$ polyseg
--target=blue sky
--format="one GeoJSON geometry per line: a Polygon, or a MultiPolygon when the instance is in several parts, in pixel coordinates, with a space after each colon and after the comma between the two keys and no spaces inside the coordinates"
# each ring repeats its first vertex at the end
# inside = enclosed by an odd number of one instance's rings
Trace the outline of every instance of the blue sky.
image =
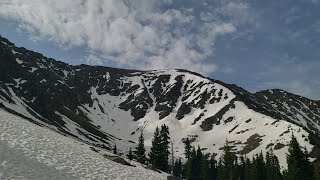
{"type": "Polygon", "coordinates": [[[54,0],[1,0],[0,5],[0,34],[6,37],[17,45],[42,53],[47,56],[52,57],[73,64],[85,64],[138,69],[159,69],[182,68],[191,70],[228,83],[234,83],[252,92],[265,89],[278,88],[314,99],[320,99],[320,52],[320,0],[273,0],[267,1],[247,0],[111,0],[54,0]]]}

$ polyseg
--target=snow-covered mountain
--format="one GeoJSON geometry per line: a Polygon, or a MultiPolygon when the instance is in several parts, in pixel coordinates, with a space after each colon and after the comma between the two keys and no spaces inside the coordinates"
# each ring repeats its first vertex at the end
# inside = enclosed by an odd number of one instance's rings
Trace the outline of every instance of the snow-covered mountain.
{"type": "Polygon", "coordinates": [[[320,121],[320,102],[301,97],[281,90],[267,90],[253,94],[235,85],[227,84],[220,81],[208,78],[196,73],[179,69],[146,71],[128,70],[85,65],[73,66],[45,57],[41,54],[17,47],[6,39],[0,37],[0,107],[9,112],[13,113],[41,126],[47,127],[60,133],[90,144],[104,148],[109,149],[116,143],[122,153],[126,153],[129,148],[135,145],[141,130],[144,132],[147,146],[151,144],[152,135],[156,127],[166,123],[170,129],[171,138],[174,144],[175,156],[183,156],[183,139],[189,137],[195,146],[200,145],[205,152],[221,154],[221,150],[227,138],[233,147],[233,151],[239,154],[247,154],[250,158],[252,154],[271,149],[278,155],[281,164],[285,167],[285,154],[287,150],[287,144],[292,133],[296,136],[302,146],[307,147],[308,151],[312,151],[312,157],[320,157],[319,147],[320,121]]]}

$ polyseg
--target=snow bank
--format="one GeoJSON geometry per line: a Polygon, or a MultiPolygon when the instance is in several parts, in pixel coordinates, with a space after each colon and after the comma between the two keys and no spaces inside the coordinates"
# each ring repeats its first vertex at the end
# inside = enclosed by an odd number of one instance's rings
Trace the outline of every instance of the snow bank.
{"type": "Polygon", "coordinates": [[[162,174],[146,169],[141,166],[133,167],[122,165],[106,159],[100,154],[90,150],[90,146],[61,135],[48,129],[37,126],[21,118],[1,110],[0,111],[0,179],[117,179],[121,180],[128,179],[167,179],[168,174],[162,173],[162,174]]]}

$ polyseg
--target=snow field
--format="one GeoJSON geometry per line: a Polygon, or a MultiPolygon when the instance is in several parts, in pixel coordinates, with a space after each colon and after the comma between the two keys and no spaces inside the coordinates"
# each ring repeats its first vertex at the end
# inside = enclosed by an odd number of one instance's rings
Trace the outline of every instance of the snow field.
{"type": "Polygon", "coordinates": [[[167,179],[168,175],[164,173],[160,174],[151,170],[148,170],[141,166],[133,167],[122,165],[104,158],[102,155],[91,150],[89,145],[83,144],[70,138],[61,135],[48,129],[37,126],[21,118],[1,110],[0,112],[0,179],[108,179],[112,180],[137,179],[167,179]]]}

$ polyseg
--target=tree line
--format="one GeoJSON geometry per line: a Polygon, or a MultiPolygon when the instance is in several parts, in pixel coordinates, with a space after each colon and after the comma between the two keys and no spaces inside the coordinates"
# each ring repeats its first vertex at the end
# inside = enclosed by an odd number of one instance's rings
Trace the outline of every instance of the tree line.
{"type": "Polygon", "coordinates": [[[154,168],[168,173],[172,173],[174,176],[189,180],[320,180],[320,165],[312,164],[309,161],[309,155],[306,149],[301,148],[296,138],[292,135],[289,145],[288,153],[286,158],[288,167],[286,170],[282,171],[277,156],[271,151],[266,152],[265,155],[261,152],[250,158],[243,155],[237,156],[232,152],[232,148],[227,140],[223,148],[223,153],[218,160],[215,159],[216,153],[203,153],[203,152],[200,146],[194,147],[188,138],[184,139],[185,149],[185,159],[184,163],[180,158],[169,162],[170,150],[170,138],[168,126],[163,125],[159,128],[157,127],[154,133],[151,150],[146,158],[143,133],[140,134],[138,144],[134,151],[131,147],[127,156],[130,160],[134,159],[140,163],[150,165],[154,168]]]}

